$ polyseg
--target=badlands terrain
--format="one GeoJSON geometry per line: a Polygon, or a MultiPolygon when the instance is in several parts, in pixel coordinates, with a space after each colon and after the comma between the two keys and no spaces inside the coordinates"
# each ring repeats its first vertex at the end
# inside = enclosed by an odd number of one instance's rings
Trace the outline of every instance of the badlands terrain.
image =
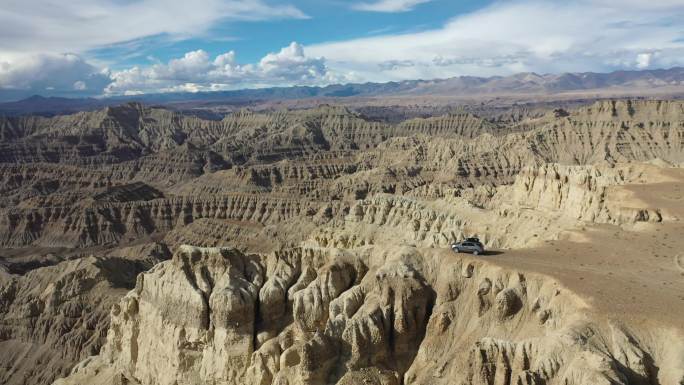
{"type": "Polygon", "coordinates": [[[51,117],[25,116],[0,118],[0,384],[80,384],[141,385],[456,384],[545,385],[614,384],[683,385],[684,377],[684,169],[684,103],[680,101],[636,100],[601,100],[587,105],[448,109],[425,117],[412,117],[409,107],[353,109],[331,105],[289,110],[236,111],[214,121],[137,103],[51,117]],[[450,243],[476,234],[490,252],[479,256],[451,252],[450,243]]]}

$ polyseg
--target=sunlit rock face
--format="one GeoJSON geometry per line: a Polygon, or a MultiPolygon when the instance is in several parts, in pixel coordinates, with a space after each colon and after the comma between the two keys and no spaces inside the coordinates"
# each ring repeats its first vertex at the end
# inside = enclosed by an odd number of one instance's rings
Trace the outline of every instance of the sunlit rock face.
{"type": "Polygon", "coordinates": [[[665,288],[652,298],[678,310],[677,282],[660,263],[663,251],[623,253],[600,243],[585,245],[597,228],[614,239],[632,239],[639,234],[652,247],[677,249],[672,230],[682,216],[676,167],[684,160],[684,110],[681,102],[606,101],[561,111],[555,106],[478,109],[480,115],[462,111],[404,121],[373,119],[346,108],[333,106],[278,112],[239,111],[216,121],[136,104],[54,118],[0,118],[0,349],[0,382],[11,384],[136,384],[140,385],[241,384],[279,385],[316,384],[681,384],[684,377],[682,330],[673,324],[635,321],[637,313],[608,314],[599,307],[601,301],[629,305],[640,291],[604,292],[605,287],[620,283],[641,290],[653,282],[665,288]],[[644,262],[626,276],[571,285],[572,277],[605,269],[569,263],[582,255],[584,245],[599,259],[611,257],[619,262],[604,268],[623,273],[631,261],[644,262]],[[475,257],[451,252],[451,242],[476,235],[493,254],[475,257]],[[543,258],[524,265],[504,261],[522,261],[529,250],[543,251],[543,258]],[[642,186],[662,188],[654,199],[636,194],[642,186]],[[549,244],[577,240],[559,262],[560,249],[549,244]]]}

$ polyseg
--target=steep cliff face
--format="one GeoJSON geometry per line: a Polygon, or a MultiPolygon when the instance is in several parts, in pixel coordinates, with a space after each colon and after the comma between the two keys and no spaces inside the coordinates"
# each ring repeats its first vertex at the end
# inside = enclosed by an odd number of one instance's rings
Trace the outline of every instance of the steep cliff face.
{"type": "Polygon", "coordinates": [[[137,274],[148,269],[167,256],[168,250],[159,244],[122,250],[109,256],[90,257],[62,262],[51,266],[33,269],[22,275],[0,273],[0,347],[5,352],[0,359],[0,381],[5,384],[50,383],[52,378],[67,375],[74,363],[98,353],[105,340],[109,322],[109,309],[119,301],[120,297],[134,286],[137,274]]]}
{"type": "Polygon", "coordinates": [[[535,123],[538,127],[530,133],[528,140],[535,150],[542,154],[555,157],[554,161],[564,163],[611,163],[631,161],[644,161],[657,158],[676,163],[682,162],[682,131],[684,127],[684,120],[681,114],[683,104],[679,102],[641,101],[601,101],[590,106],[577,109],[565,117],[544,118],[535,123]]]}
{"type": "Polygon", "coordinates": [[[0,224],[4,236],[0,244],[7,246],[38,245],[68,247],[83,247],[107,244],[115,244],[124,240],[135,239],[156,233],[163,233],[191,223],[197,219],[206,218],[228,219],[254,223],[276,223],[299,216],[313,216],[320,207],[315,203],[295,199],[237,194],[231,196],[208,198],[185,197],[128,202],[106,202],[70,207],[60,206],[41,209],[23,208],[8,210],[7,215],[0,224]]]}
{"type": "Polygon", "coordinates": [[[558,283],[547,277],[501,269],[480,261],[442,264],[437,275],[437,304],[430,319],[426,335],[410,371],[405,378],[405,383],[437,384],[646,384],[655,382],[675,384],[682,379],[684,365],[669,366],[671,355],[682,357],[682,336],[677,330],[662,330],[639,335],[615,321],[607,321],[593,314],[584,301],[558,283]],[[663,345],[666,341],[673,341],[671,346],[663,345]]]}
{"type": "Polygon", "coordinates": [[[482,261],[447,259],[411,248],[388,248],[384,250],[333,251],[294,250],[267,258],[252,257],[227,249],[202,249],[183,247],[171,262],[165,262],[139,278],[135,289],[113,308],[108,342],[99,355],[77,366],[71,376],[55,384],[126,382],[144,384],[242,384],[291,384],[354,383],[358,381],[381,384],[481,384],[504,383],[535,384],[607,384],[650,383],[677,384],[684,376],[684,365],[670,360],[684,355],[684,338],[674,330],[662,330],[641,334],[593,314],[588,305],[570,291],[548,277],[496,268],[482,261]]]}
{"type": "Polygon", "coordinates": [[[115,366],[130,371],[130,375],[144,383],[238,383],[241,377],[240,367],[244,367],[248,356],[253,349],[258,292],[264,278],[261,265],[246,256],[225,250],[213,250],[183,249],[169,263],[158,265],[154,270],[140,276],[135,289],[112,309],[112,321],[108,338],[111,342],[103,352],[115,366]]]}
{"type": "Polygon", "coordinates": [[[402,242],[423,247],[445,247],[455,240],[476,234],[487,246],[508,248],[527,247],[545,240],[555,239],[566,230],[581,228],[587,224],[604,223],[628,227],[638,223],[649,222],[676,221],[678,217],[630,195],[626,187],[633,184],[656,183],[668,180],[656,165],[638,164],[614,166],[575,166],[549,164],[538,167],[525,168],[517,176],[512,184],[492,188],[484,186],[468,189],[440,188],[432,184],[432,190],[412,196],[376,193],[370,198],[355,201],[342,221],[332,222],[331,226],[321,225],[312,236],[317,244],[326,247],[346,248],[402,242]]]}
{"type": "Polygon", "coordinates": [[[645,203],[628,197],[621,193],[621,187],[628,184],[665,182],[666,177],[660,175],[659,167],[641,164],[612,167],[580,166],[566,166],[555,164],[548,164],[540,167],[524,169],[510,187],[501,187],[489,203],[482,203],[489,207],[504,210],[508,207],[535,210],[587,222],[608,223],[620,225],[643,221],[659,222],[663,220],[661,212],[645,203]]]}
{"type": "Polygon", "coordinates": [[[491,122],[468,113],[456,113],[438,117],[423,119],[413,119],[400,123],[396,128],[393,136],[410,136],[418,134],[423,134],[429,136],[454,137],[464,137],[470,139],[474,138],[485,133],[494,134],[504,130],[499,126],[491,122]]]}

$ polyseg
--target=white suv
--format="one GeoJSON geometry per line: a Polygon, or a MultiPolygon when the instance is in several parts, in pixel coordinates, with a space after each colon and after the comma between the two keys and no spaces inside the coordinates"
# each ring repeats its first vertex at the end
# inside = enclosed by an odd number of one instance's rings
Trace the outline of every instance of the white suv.
{"type": "Polygon", "coordinates": [[[478,242],[468,241],[462,241],[464,242],[455,243],[451,245],[452,250],[458,253],[463,252],[470,252],[474,255],[484,254],[484,248],[482,244],[478,242]]]}

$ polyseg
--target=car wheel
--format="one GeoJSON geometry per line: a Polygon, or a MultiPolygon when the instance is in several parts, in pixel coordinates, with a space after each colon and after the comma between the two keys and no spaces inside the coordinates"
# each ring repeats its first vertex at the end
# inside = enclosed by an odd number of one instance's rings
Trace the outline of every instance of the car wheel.
{"type": "Polygon", "coordinates": [[[478,255],[479,253],[476,249],[473,253],[473,255],[478,255]]]}

